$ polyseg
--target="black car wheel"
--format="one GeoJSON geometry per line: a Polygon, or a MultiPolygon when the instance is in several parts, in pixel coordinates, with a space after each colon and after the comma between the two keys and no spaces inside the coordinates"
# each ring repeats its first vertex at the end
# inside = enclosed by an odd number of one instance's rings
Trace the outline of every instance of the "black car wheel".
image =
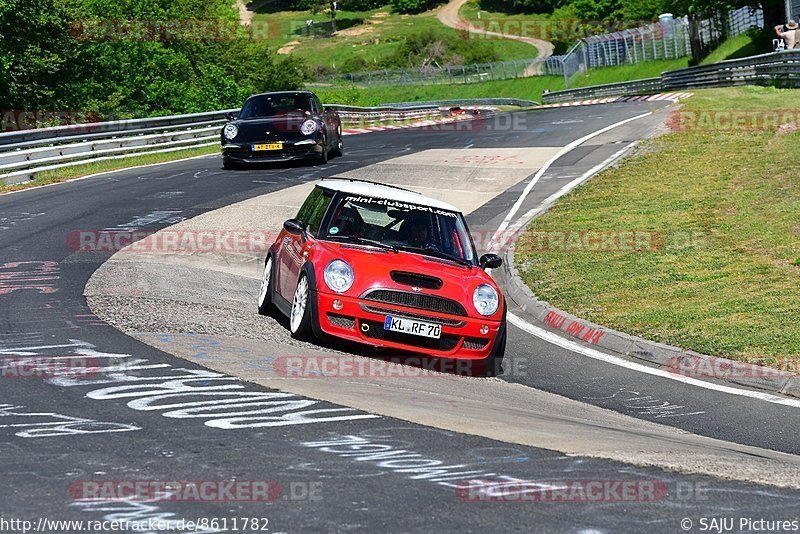
{"type": "Polygon", "coordinates": [[[341,131],[341,127],[339,127],[338,131],[336,148],[334,149],[333,154],[336,157],[341,157],[343,154],[343,140],[341,131]]]}
{"type": "Polygon", "coordinates": [[[223,157],[223,168],[227,170],[238,169],[240,168],[240,164],[231,160],[230,158],[223,157]]]}

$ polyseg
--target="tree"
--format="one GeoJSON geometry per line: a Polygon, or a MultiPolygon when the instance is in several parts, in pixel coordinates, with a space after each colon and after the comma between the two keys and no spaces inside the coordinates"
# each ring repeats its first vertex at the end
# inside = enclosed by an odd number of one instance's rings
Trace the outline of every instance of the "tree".
{"type": "Polygon", "coordinates": [[[758,7],[763,6],[765,18],[765,26],[770,27],[783,22],[783,0],[766,0],[762,2],[754,2],[754,0],[668,0],[664,7],[676,14],[687,14],[689,22],[690,41],[692,54],[692,63],[697,64],[702,60],[705,50],[700,39],[700,22],[703,18],[726,13],[731,10],[743,7],[758,7]]]}
{"type": "Polygon", "coordinates": [[[303,4],[307,5],[309,10],[314,14],[327,11],[329,12],[331,20],[331,33],[336,33],[336,12],[340,7],[338,0],[304,0],[303,4]]]}
{"type": "Polygon", "coordinates": [[[46,101],[50,109],[54,110],[65,104],[58,95],[59,82],[63,80],[71,57],[68,32],[69,16],[55,0],[0,0],[0,109],[19,109],[34,110],[46,101]]]}

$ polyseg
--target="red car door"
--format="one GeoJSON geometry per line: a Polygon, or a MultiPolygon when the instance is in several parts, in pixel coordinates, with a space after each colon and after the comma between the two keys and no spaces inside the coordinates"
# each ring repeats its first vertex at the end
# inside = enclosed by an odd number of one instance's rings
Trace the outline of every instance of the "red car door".
{"type": "Polygon", "coordinates": [[[331,201],[332,194],[316,187],[311,193],[298,212],[296,219],[306,231],[303,235],[298,235],[286,233],[279,244],[278,281],[278,290],[282,297],[290,302],[292,301],[301,270],[309,254],[310,249],[314,246],[316,234],[325,213],[331,201]]]}

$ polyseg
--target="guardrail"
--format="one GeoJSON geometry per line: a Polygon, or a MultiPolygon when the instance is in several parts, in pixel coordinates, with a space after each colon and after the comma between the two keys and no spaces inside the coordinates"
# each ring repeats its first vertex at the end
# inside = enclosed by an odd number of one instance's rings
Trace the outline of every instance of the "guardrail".
{"type": "Polygon", "coordinates": [[[597,86],[592,86],[583,88],[571,89],[544,94],[541,99],[545,104],[565,101],[612,96],[627,96],[632,95],[657,93],[661,91],[662,87],[662,78],[648,78],[626,82],[622,82],[597,86]]]}
{"type": "Polygon", "coordinates": [[[787,50],[732,60],[728,60],[713,64],[679,69],[662,73],[660,77],[553,92],[542,96],[543,103],[554,103],[580,99],[614,96],[627,96],[635,94],[650,94],[667,91],[738,85],[768,85],[782,87],[800,87],[800,50],[787,50]]]}
{"type": "MultiPolygon", "coordinates": [[[[218,145],[221,126],[226,122],[226,113],[237,113],[237,108],[205,113],[91,123],[0,133],[0,182],[8,184],[24,182],[34,178],[38,173],[92,162],[119,159],[136,155],[159,153],[218,145]]],[[[387,122],[400,122],[433,118],[440,114],[440,107],[460,105],[511,105],[514,101],[526,106],[536,103],[511,99],[480,99],[390,104],[371,108],[341,105],[329,106],[339,111],[344,128],[370,126],[387,122]]]]}

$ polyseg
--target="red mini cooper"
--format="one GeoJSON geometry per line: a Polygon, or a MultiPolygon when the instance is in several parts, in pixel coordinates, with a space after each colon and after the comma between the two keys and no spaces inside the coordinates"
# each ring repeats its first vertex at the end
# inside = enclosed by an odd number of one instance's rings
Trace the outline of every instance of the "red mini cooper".
{"type": "Polygon", "coordinates": [[[327,335],[364,344],[445,358],[476,360],[481,374],[499,373],[506,342],[505,301],[497,285],[485,269],[500,267],[501,257],[488,253],[479,259],[462,214],[454,206],[402,188],[370,182],[345,179],[323,179],[308,196],[295,218],[285,221],[282,230],[267,254],[258,300],[258,312],[265,316],[277,310],[287,316],[292,337],[311,340],[327,335]]]}

